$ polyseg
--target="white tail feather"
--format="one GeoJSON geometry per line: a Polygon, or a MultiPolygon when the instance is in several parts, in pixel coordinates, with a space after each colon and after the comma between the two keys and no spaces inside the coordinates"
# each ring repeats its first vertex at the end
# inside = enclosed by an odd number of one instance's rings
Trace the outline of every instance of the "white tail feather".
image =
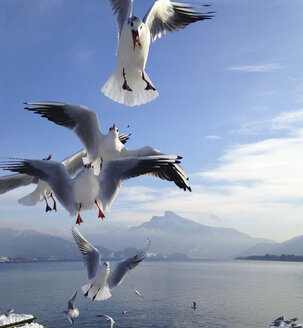
{"type": "Polygon", "coordinates": [[[111,297],[110,289],[109,289],[108,285],[103,286],[100,290],[95,283],[89,283],[81,287],[84,294],[87,294],[87,297],[93,300],[98,301],[105,300],[111,297]]]}
{"type": "Polygon", "coordinates": [[[33,192],[22,198],[18,200],[18,204],[19,203],[25,206],[32,206],[36,205],[36,204],[44,199],[44,195],[42,194],[40,190],[36,189],[33,192]]]}
{"type": "MultiPolygon", "coordinates": [[[[137,106],[151,101],[155,99],[159,95],[157,91],[151,90],[145,90],[146,82],[142,80],[142,75],[140,71],[126,71],[126,77],[129,87],[134,91],[123,90],[122,86],[124,81],[121,69],[117,67],[113,74],[110,77],[104,85],[101,90],[105,95],[114,101],[128,106],[137,106]]],[[[145,79],[152,85],[153,85],[148,76],[144,71],[145,79]]]]}

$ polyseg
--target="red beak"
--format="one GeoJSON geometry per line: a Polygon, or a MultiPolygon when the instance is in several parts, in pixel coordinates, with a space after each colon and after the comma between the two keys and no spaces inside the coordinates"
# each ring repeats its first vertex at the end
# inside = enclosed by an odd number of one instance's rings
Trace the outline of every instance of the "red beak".
{"type": "Polygon", "coordinates": [[[115,125],[114,123],[112,128],[115,129],[115,125]]]}
{"type": "Polygon", "coordinates": [[[92,168],[92,164],[91,161],[87,167],[88,169],[92,168]]]}

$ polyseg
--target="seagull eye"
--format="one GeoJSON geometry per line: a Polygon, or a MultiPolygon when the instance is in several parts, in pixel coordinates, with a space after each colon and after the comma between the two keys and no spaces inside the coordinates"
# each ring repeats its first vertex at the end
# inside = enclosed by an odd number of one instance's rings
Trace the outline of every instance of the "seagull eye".
{"type": "Polygon", "coordinates": [[[142,26],[140,26],[140,29],[142,29],[142,26]]]}

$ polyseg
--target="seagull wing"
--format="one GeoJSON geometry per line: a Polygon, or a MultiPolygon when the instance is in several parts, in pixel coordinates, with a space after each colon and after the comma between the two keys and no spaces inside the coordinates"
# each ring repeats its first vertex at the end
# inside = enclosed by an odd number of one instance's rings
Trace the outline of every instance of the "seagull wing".
{"type": "Polygon", "coordinates": [[[208,5],[196,5],[186,4],[175,2],[168,0],[157,0],[152,6],[147,13],[143,19],[143,22],[148,25],[151,33],[151,37],[154,42],[158,36],[159,38],[168,31],[173,32],[184,28],[191,23],[195,22],[200,20],[211,19],[213,12],[201,12],[194,9],[196,8],[205,7],[208,5]]]}
{"type": "Polygon", "coordinates": [[[49,160],[27,160],[29,159],[19,160],[15,159],[7,162],[0,162],[0,168],[14,172],[25,174],[35,177],[44,181],[48,183],[53,190],[60,202],[64,204],[68,204],[70,200],[70,188],[72,181],[66,169],[63,164],[55,161],[49,160]]]}
{"type": "Polygon", "coordinates": [[[37,183],[37,179],[35,177],[24,174],[12,174],[14,175],[9,175],[1,177],[0,178],[0,194],[3,194],[9,191],[17,188],[20,187],[28,185],[32,183],[37,183]]]}
{"type": "Polygon", "coordinates": [[[65,127],[71,130],[79,137],[86,149],[93,161],[97,156],[97,152],[99,143],[104,137],[100,129],[97,114],[89,108],[84,106],[52,102],[28,102],[26,109],[40,115],[57,124],[65,127]]]}
{"type": "Polygon", "coordinates": [[[124,144],[128,141],[130,136],[132,135],[130,134],[123,134],[123,133],[119,135],[118,138],[121,143],[124,144]]]}
{"type": "Polygon", "coordinates": [[[97,317],[104,317],[109,321],[111,322],[111,327],[113,327],[113,325],[115,322],[112,317],[109,316],[105,314],[100,314],[102,315],[97,315],[97,317]]]}
{"type": "Polygon", "coordinates": [[[98,270],[101,260],[101,256],[100,252],[83,237],[77,229],[76,227],[72,227],[72,233],[75,241],[79,249],[83,256],[85,264],[86,264],[88,275],[88,279],[90,279],[94,278],[98,270]]]}
{"type": "Polygon", "coordinates": [[[151,242],[152,241],[148,238],[143,249],[139,251],[132,257],[123,260],[118,263],[114,271],[111,271],[107,281],[109,288],[112,289],[118,286],[125,278],[127,273],[138,265],[146,256],[146,254],[150,246],[151,242]]]}
{"type": "Polygon", "coordinates": [[[75,301],[77,294],[77,290],[71,297],[68,302],[68,309],[72,309],[71,310],[75,309],[75,301]]]}
{"type": "Polygon", "coordinates": [[[155,155],[153,156],[122,158],[106,161],[103,164],[102,169],[98,177],[100,188],[99,196],[98,198],[101,203],[104,210],[107,210],[116,196],[123,182],[128,179],[149,173],[165,169],[177,162],[177,156],[171,155],[155,155]]]}
{"type": "MultiPolygon", "coordinates": [[[[178,163],[168,166],[159,170],[146,174],[160,178],[169,181],[173,181],[177,186],[185,191],[187,190],[191,191],[191,188],[188,182],[188,177],[186,173],[178,163]]],[[[155,155],[164,155],[160,151],[154,148],[149,146],[145,146],[136,150],[130,150],[125,147],[122,150],[121,155],[124,157],[137,157],[155,155]]],[[[178,159],[182,159],[179,156],[178,159]]]]}
{"type": "Polygon", "coordinates": [[[133,0],[110,0],[113,12],[117,16],[118,39],[119,37],[125,20],[133,16],[133,0]]]}
{"type": "Polygon", "coordinates": [[[68,174],[72,177],[76,175],[83,167],[83,162],[82,158],[86,156],[87,155],[87,151],[84,149],[65,159],[61,162],[66,168],[68,172],[68,174]]]}

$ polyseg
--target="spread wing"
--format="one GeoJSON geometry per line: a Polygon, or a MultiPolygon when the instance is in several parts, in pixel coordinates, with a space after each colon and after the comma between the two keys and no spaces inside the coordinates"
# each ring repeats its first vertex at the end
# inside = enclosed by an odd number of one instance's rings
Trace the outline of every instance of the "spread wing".
{"type": "Polygon", "coordinates": [[[85,264],[86,264],[88,276],[88,280],[94,278],[98,270],[101,260],[101,255],[98,250],[85,239],[80,233],[77,229],[76,227],[72,227],[72,233],[75,241],[79,249],[83,256],[85,264]]]}
{"type": "Polygon", "coordinates": [[[68,173],[71,177],[75,176],[83,167],[83,162],[82,158],[86,156],[87,155],[87,151],[84,149],[65,159],[61,162],[66,168],[68,173]]]}
{"type": "Polygon", "coordinates": [[[19,160],[16,159],[5,162],[0,162],[0,168],[14,172],[19,173],[26,174],[35,177],[44,181],[48,183],[55,193],[57,197],[61,199],[64,202],[68,202],[70,198],[70,189],[71,179],[66,169],[63,164],[55,161],[49,160],[27,160],[29,159],[19,160]]]}
{"type": "Polygon", "coordinates": [[[172,166],[173,164],[178,163],[177,156],[171,155],[155,155],[153,156],[120,158],[104,162],[100,173],[98,177],[100,188],[99,196],[98,198],[101,203],[104,210],[107,210],[116,196],[123,182],[128,179],[142,175],[167,169],[168,166],[172,166]]]}
{"type": "Polygon", "coordinates": [[[123,133],[119,135],[118,138],[121,143],[124,144],[128,141],[130,136],[132,135],[130,134],[123,134],[123,133]]]}
{"type": "Polygon", "coordinates": [[[116,16],[117,14],[117,20],[118,38],[119,38],[125,20],[133,16],[133,0],[110,0],[112,8],[113,11],[116,16]]]}
{"type": "Polygon", "coordinates": [[[138,265],[146,256],[146,254],[150,246],[151,242],[152,241],[148,238],[143,249],[139,251],[132,257],[123,260],[118,263],[114,271],[111,272],[107,280],[109,288],[112,289],[116,287],[120,284],[121,284],[124,279],[125,278],[127,273],[138,265]]]}
{"type": "Polygon", "coordinates": [[[3,194],[11,190],[24,186],[28,185],[32,183],[37,183],[37,179],[35,177],[24,174],[12,174],[14,175],[9,175],[1,177],[0,178],[0,194],[3,194]]]}
{"type": "Polygon", "coordinates": [[[68,302],[68,309],[73,309],[71,310],[75,309],[75,301],[77,294],[77,290],[71,297],[68,302]]]}
{"type": "Polygon", "coordinates": [[[71,130],[79,137],[89,154],[94,158],[97,150],[99,142],[103,139],[103,135],[100,129],[97,114],[92,110],[84,106],[52,102],[28,102],[26,109],[40,115],[57,124],[65,127],[71,130]]]}
{"type": "Polygon", "coordinates": [[[201,12],[194,9],[197,8],[205,7],[208,5],[194,5],[175,2],[168,0],[157,0],[152,6],[147,13],[143,19],[143,22],[148,25],[151,33],[151,37],[154,42],[158,36],[159,38],[168,31],[172,32],[177,31],[184,28],[191,23],[201,20],[210,19],[213,17],[213,12],[201,12]]]}

